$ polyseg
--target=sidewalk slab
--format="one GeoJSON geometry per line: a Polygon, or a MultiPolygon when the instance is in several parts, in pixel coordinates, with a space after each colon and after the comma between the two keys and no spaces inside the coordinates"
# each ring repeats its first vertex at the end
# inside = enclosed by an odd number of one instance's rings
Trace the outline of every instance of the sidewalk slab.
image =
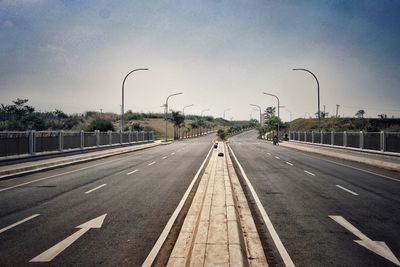
{"type": "Polygon", "coordinates": [[[0,166],[0,180],[10,178],[15,176],[22,175],[57,168],[74,164],[100,159],[117,155],[145,149],[161,145],[162,144],[159,140],[155,142],[142,144],[126,147],[115,148],[104,150],[88,152],[81,154],[68,155],[60,157],[26,162],[9,165],[0,166]]]}
{"type": "Polygon", "coordinates": [[[392,156],[380,155],[371,154],[360,151],[355,151],[345,150],[327,147],[322,147],[304,144],[293,142],[283,142],[279,145],[286,147],[296,149],[302,151],[314,153],[341,159],[362,163],[367,164],[372,166],[394,171],[400,171],[400,158],[392,156]]]}
{"type": "MultiPolygon", "coordinates": [[[[228,154],[224,143],[220,142],[218,148],[214,149],[204,174],[201,178],[200,183],[186,217],[179,235],[169,259],[167,266],[268,266],[257,231],[250,233],[250,229],[256,229],[248,226],[250,218],[253,225],[255,225],[249,209],[242,214],[249,214],[245,221],[241,221],[241,214],[238,209],[235,199],[240,198],[245,197],[242,189],[238,180],[232,183],[233,167],[228,154]],[[224,153],[224,157],[218,157],[219,152],[224,153]],[[243,194],[239,197],[234,194],[243,194]]],[[[248,207],[247,201],[245,206],[248,207]]]]}

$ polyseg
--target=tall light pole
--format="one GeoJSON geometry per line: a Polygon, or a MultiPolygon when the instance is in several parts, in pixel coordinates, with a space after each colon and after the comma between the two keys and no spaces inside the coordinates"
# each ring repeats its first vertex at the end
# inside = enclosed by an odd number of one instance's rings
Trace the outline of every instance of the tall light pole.
{"type": "Polygon", "coordinates": [[[223,118],[225,121],[225,117],[226,111],[228,111],[231,109],[229,108],[227,109],[225,109],[223,113],[223,118]]]}
{"type": "Polygon", "coordinates": [[[260,125],[262,125],[262,114],[261,107],[258,105],[254,104],[250,104],[250,106],[253,106],[258,108],[260,117],[260,125]]]}
{"type": "Polygon", "coordinates": [[[287,109],[286,111],[289,112],[290,116],[290,123],[292,120],[292,112],[291,111],[287,109]]]}
{"type": "Polygon", "coordinates": [[[194,106],[194,104],[189,104],[191,105],[184,106],[182,111],[182,115],[186,114],[184,113],[186,108],[194,106]]]}
{"type": "Polygon", "coordinates": [[[276,95],[264,92],[263,93],[263,94],[275,97],[277,99],[278,103],[278,125],[277,132],[278,140],[279,140],[280,124],[280,101],[278,97],[276,95]]]}
{"type": "Polygon", "coordinates": [[[136,71],[148,70],[148,68],[137,68],[139,69],[135,69],[129,72],[125,77],[122,84],[122,96],[121,113],[121,132],[123,132],[124,120],[124,85],[126,80],[129,75],[136,71]]]}
{"type": "Polygon", "coordinates": [[[180,92],[178,93],[173,94],[169,95],[166,99],[165,108],[165,123],[166,121],[165,128],[165,142],[167,142],[167,123],[168,119],[167,121],[168,107],[168,101],[170,97],[182,94],[184,93],[180,92]]]}
{"type": "Polygon", "coordinates": [[[307,72],[312,75],[315,79],[317,83],[318,95],[318,131],[320,131],[320,122],[321,118],[320,105],[320,89],[319,82],[317,78],[310,70],[300,68],[296,68],[292,70],[296,71],[298,70],[307,72]]]}

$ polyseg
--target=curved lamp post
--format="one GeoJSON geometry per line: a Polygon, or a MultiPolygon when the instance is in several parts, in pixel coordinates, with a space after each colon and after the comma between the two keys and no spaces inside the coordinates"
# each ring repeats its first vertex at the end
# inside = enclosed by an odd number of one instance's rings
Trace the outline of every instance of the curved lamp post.
{"type": "Polygon", "coordinates": [[[167,142],[167,125],[168,119],[167,121],[168,107],[168,101],[170,97],[182,94],[184,93],[180,92],[178,93],[173,94],[169,95],[166,99],[165,108],[165,123],[166,121],[165,128],[165,142],[167,142]]]}
{"type": "Polygon", "coordinates": [[[254,107],[258,108],[260,117],[260,125],[262,125],[262,111],[260,106],[255,104],[250,104],[250,106],[254,106],[254,107]]]}
{"type": "Polygon", "coordinates": [[[225,121],[225,117],[226,111],[228,111],[231,109],[229,108],[227,109],[225,109],[223,113],[223,118],[225,121]]]}
{"type": "Polygon", "coordinates": [[[277,95],[276,97],[276,95],[264,92],[263,93],[263,94],[275,97],[277,99],[278,103],[278,127],[277,132],[278,140],[279,140],[280,124],[280,101],[278,97],[277,95]]]}
{"type": "Polygon", "coordinates": [[[191,105],[184,106],[182,112],[182,114],[183,116],[186,108],[194,106],[194,104],[189,104],[191,105]]]}
{"type": "Polygon", "coordinates": [[[129,75],[136,71],[148,70],[148,68],[139,68],[131,71],[127,74],[123,80],[122,87],[122,96],[121,113],[121,132],[123,132],[124,120],[124,85],[126,80],[129,75]]]}
{"type": "Polygon", "coordinates": [[[310,70],[300,68],[296,68],[292,70],[296,71],[298,70],[307,72],[312,75],[315,79],[317,83],[318,95],[318,131],[320,131],[320,122],[321,118],[320,115],[321,117],[320,106],[320,89],[319,82],[317,78],[310,70]]]}

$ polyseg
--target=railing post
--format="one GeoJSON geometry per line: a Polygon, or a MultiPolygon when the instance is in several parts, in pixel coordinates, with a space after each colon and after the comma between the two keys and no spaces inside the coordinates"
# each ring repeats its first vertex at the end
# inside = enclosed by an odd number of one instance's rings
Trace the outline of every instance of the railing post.
{"type": "Polygon", "coordinates": [[[363,131],[360,131],[359,140],[359,148],[362,149],[364,148],[364,136],[363,131]]]}
{"type": "Polygon", "coordinates": [[[120,142],[121,146],[123,142],[123,132],[124,131],[120,130],[120,142]]]}
{"type": "Polygon", "coordinates": [[[65,131],[62,130],[58,131],[58,151],[61,152],[63,151],[63,142],[64,132],[65,131]]]}
{"type": "Polygon", "coordinates": [[[386,138],[385,133],[386,132],[382,131],[380,133],[380,150],[383,152],[387,151],[386,150],[386,138]]]}
{"type": "Polygon", "coordinates": [[[128,142],[131,143],[132,143],[132,133],[130,130],[128,133],[128,142]]]}
{"type": "Polygon", "coordinates": [[[95,130],[95,133],[94,131],[96,138],[96,146],[99,147],[100,145],[100,131],[99,130],[95,130]]]}
{"type": "Polygon", "coordinates": [[[81,130],[80,135],[80,149],[83,150],[84,148],[84,132],[85,131],[81,130]]]}
{"type": "Polygon", "coordinates": [[[321,130],[320,135],[320,144],[323,144],[323,133],[321,130]]]}
{"type": "Polygon", "coordinates": [[[343,146],[346,147],[347,147],[347,131],[344,131],[343,134],[343,146]]]}
{"type": "Polygon", "coordinates": [[[112,131],[108,130],[107,132],[108,140],[109,145],[112,146],[112,131]]]}
{"type": "Polygon", "coordinates": [[[29,154],[34,155],[35,155],[36,151],[36,137],[35,130],[30,130],[29,133],[29,154]]]}
{"type": "Polygon", "coordinates": [[[312,143],[314,143],[314,131],[312,131],[311,133],[312,137],[311,135],[312,139],[312,143]]]}
{"type": "Polygon", "coordinates": [[[331,131],[331,146],[335,145],[334,144],[334,133],[335,132],[331,131]]]}

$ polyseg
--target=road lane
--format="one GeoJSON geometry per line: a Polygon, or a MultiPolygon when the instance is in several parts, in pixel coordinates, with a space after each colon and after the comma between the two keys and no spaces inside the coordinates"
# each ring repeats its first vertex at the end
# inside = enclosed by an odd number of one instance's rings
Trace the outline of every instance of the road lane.
{"type": "MultiPolygon", "coordinates": [[[[107,213],[102,228],[89,231],[51,261],[52,265],[122,265],[137,266],[142,263],[156,241],[211,147],[213,136],[206,136],[201,138],[176,142],[170,145],[142,151],[139,157],[126,155],[117,161],[94,168],[90,168],[82,172],[65,175],[40,182],[40,187],[36,182],[28,187],[16,188],[8,191],[0,192],[0,203],[1,209],[0,228],[39,212],[40,216],[0,235],[0,262],[5,265],[27,265],[30,260],[76,232],[76,226],[101,215],[107,213]],[[166,155],[171,155],[166,159],[148,167],[148,163],[161,158],[166,155]],[[103,184],[108,184],[100,189],[85,195],[87,191],[103,184]],[[141,170],[131,175],[125,174],[136,169],[141,170]]],[[[42,175],[50,175],[64,172],[71,167],[54,170],[42,175]]],[[[41,174],[36,174],[22,179],[34,179],[41,174]]],[[[88,164],[72,166],[76,168],[89,165],[88,164]]],[[[18,179],[12,181],[17,184],[18,179]]]]}
{"type": "MultiPolygon", "coordinates": [[[[320,158],[256,140],[256,132],[249,132],[230,139],[231,146],[237,156],[277,231],[295,264],[299,266],[329,266],[334,265],[363,266],[390,265],[391,263],[380,256],[366,249],[353,241],[354,237],[332,221],[328,216],[333,215],[343,216],[373,240],[384,241],[398,258],[400,254],[400,234],[398,228],[400,224],[400,187],[399,183],[374,175],[328,162],[320,158]],[[360,194],[356,197],[336,187],[337,183],[360,194]],[[311,172],[316,176],[308,175],[304,170],[311,172]]],[[[374,169],[373,171],[379,173],[386,172],[374,169]]]]}

